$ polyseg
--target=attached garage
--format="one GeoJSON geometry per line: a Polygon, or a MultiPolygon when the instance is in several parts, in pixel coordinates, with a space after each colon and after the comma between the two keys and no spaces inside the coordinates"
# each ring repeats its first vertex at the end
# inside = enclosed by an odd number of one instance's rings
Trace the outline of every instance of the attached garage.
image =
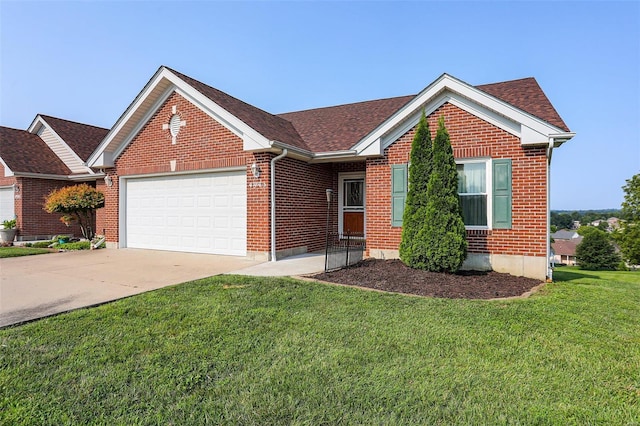
{"type": "Polygon", "coordinates": [[[163,176],[128,178],[123,179],[124,213],[121,217],[121,239],[124,247],[243,256],[246,256],[246,173],[244,169],[240,171],[228,171],[192,174],[163,176]]]}
{"type": "Polygon", "coordinates": [[[14,202],[14,187],[13,186],[9,187],[0,187],[0,222],[6,220],[10,220],[15,218],[14,202]]]}

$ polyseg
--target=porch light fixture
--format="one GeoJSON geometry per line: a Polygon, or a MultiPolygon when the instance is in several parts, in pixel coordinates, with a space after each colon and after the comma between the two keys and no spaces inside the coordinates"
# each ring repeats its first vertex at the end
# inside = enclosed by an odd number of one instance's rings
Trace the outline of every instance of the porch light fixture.
{"type": "Polygon", "coordinates": [[[21,190],[19,185],[18,184],[14,184],[14,191],[16,194],[21,192],[19,191],[21,190]]]}
{"type": "Polygon", "coordinates": [[[105,175],[104,180],[107,187],[112,187],[113,183],[113,181],[110,175],[105,175]]]}
{"type": "Polygon", "coordinates": [[[258,166],[256,162],[254,162],[251,166],[251,171],[253,175],[255,178],[259,178],[261,173],[260,167],[258,166]]]}
{"type": "Polygon", "coordinates": [[[326,193],[327,203],[330,205],[332,198],[333,192],[335,192],[331,189],[326,189],[326,193]]]}

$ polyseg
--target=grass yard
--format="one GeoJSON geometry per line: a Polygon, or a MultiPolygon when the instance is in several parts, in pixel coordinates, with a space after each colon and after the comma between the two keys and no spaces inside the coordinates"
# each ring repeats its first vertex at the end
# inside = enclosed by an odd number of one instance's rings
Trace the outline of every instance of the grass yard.
{"type": "Polygon", "coordinates": [[[33,248],[14,246],[10,247],[0,247],[0,258],[4,258],[24,256],[33,255],[43,254],[53,252],[49,249],[39,248],[33,248]]]}
{"type": "Polygon", "coordinates": [[[79,311],[0,331],[0,424],[234,424],[251,425],[296,424],[439,424],[638,425],[640,420],[640,273],[590,272],[564,268],[555,274],[558,281],[529,299],[494,302],[421,298],[386,294],[285,279],[220,276],[168,288],[91,309],[79,311]]]}

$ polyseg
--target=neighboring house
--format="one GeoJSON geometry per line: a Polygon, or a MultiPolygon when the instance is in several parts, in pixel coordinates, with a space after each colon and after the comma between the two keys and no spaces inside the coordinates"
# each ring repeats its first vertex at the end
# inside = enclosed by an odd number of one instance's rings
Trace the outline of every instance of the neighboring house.
{"type": "Polygon", "coordinates": [[[556,240],[551,244],[553,253],[553,263],[557,264],[572,265],[576,265],[576,248],[580,242],[581,242],[582,238],[575,238],[577,239],[565,240],[556,240]]]}
{"type": "Polygon", "coordinates": [[[571,230],[561,229],[556,232],[551,234],[552,239],[557,240],[570,240],[574,239],[581,238],[577,231],[573,230],[571,230]]]}
{"type": "Polygon", "coordinates": [[[48,238],[56,234],[69,234],[80,235],[79,227],[75,226],[66,227],[59,219],[60,215],[50,214],[43,210],[44,200],[51,191],[66,186],[84,182],[94,185],[97,178],[103,176],[86,166],[85,162],[106,135],[109,130],[44,115],[37,115],[27,130],[21,130],[0,126],[0,221],[12,218],[17,218],[19,233],[18,239],[23,241],[48,238]]]}
{"type": "Polygon", "coordinates": [[[468,230],[469,254],[465,267],[489,269],[543,279],[549,274],[548,209],[549,164],[552,150],[574,137],[533,78],[474,87],[445,73],[418,94],[275,115],[248,104],[167,67],[160,67],[86,162],[96,171],[104,170],[108,175],[96,184],[105,194],[105,208],[98,210],[97,230],[105,229],[108,246],[211,253],[270,259],[324,249],[328,210],[333,231],[365,233],[368,255],[381,258],[397,258],[407,186],[407,166],[415,127],[424,108],[434,135],[439,117],[444,116],[463,184],[461,196],[468,230]],[[328,207],[326,189],[332,189],[335,196],[328,207]]]}

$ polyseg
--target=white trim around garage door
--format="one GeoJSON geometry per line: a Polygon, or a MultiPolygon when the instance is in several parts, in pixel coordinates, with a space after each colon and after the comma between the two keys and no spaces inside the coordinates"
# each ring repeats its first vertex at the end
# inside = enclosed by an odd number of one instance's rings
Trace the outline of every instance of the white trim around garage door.
{"type": "Polygon", "coordinates": [[[246,256],[247,214],[246,167],[235,167],[230,168],[163,174],[136,175],[120,177],[119,184],[119,247],[124,247],[246,256]]]}

